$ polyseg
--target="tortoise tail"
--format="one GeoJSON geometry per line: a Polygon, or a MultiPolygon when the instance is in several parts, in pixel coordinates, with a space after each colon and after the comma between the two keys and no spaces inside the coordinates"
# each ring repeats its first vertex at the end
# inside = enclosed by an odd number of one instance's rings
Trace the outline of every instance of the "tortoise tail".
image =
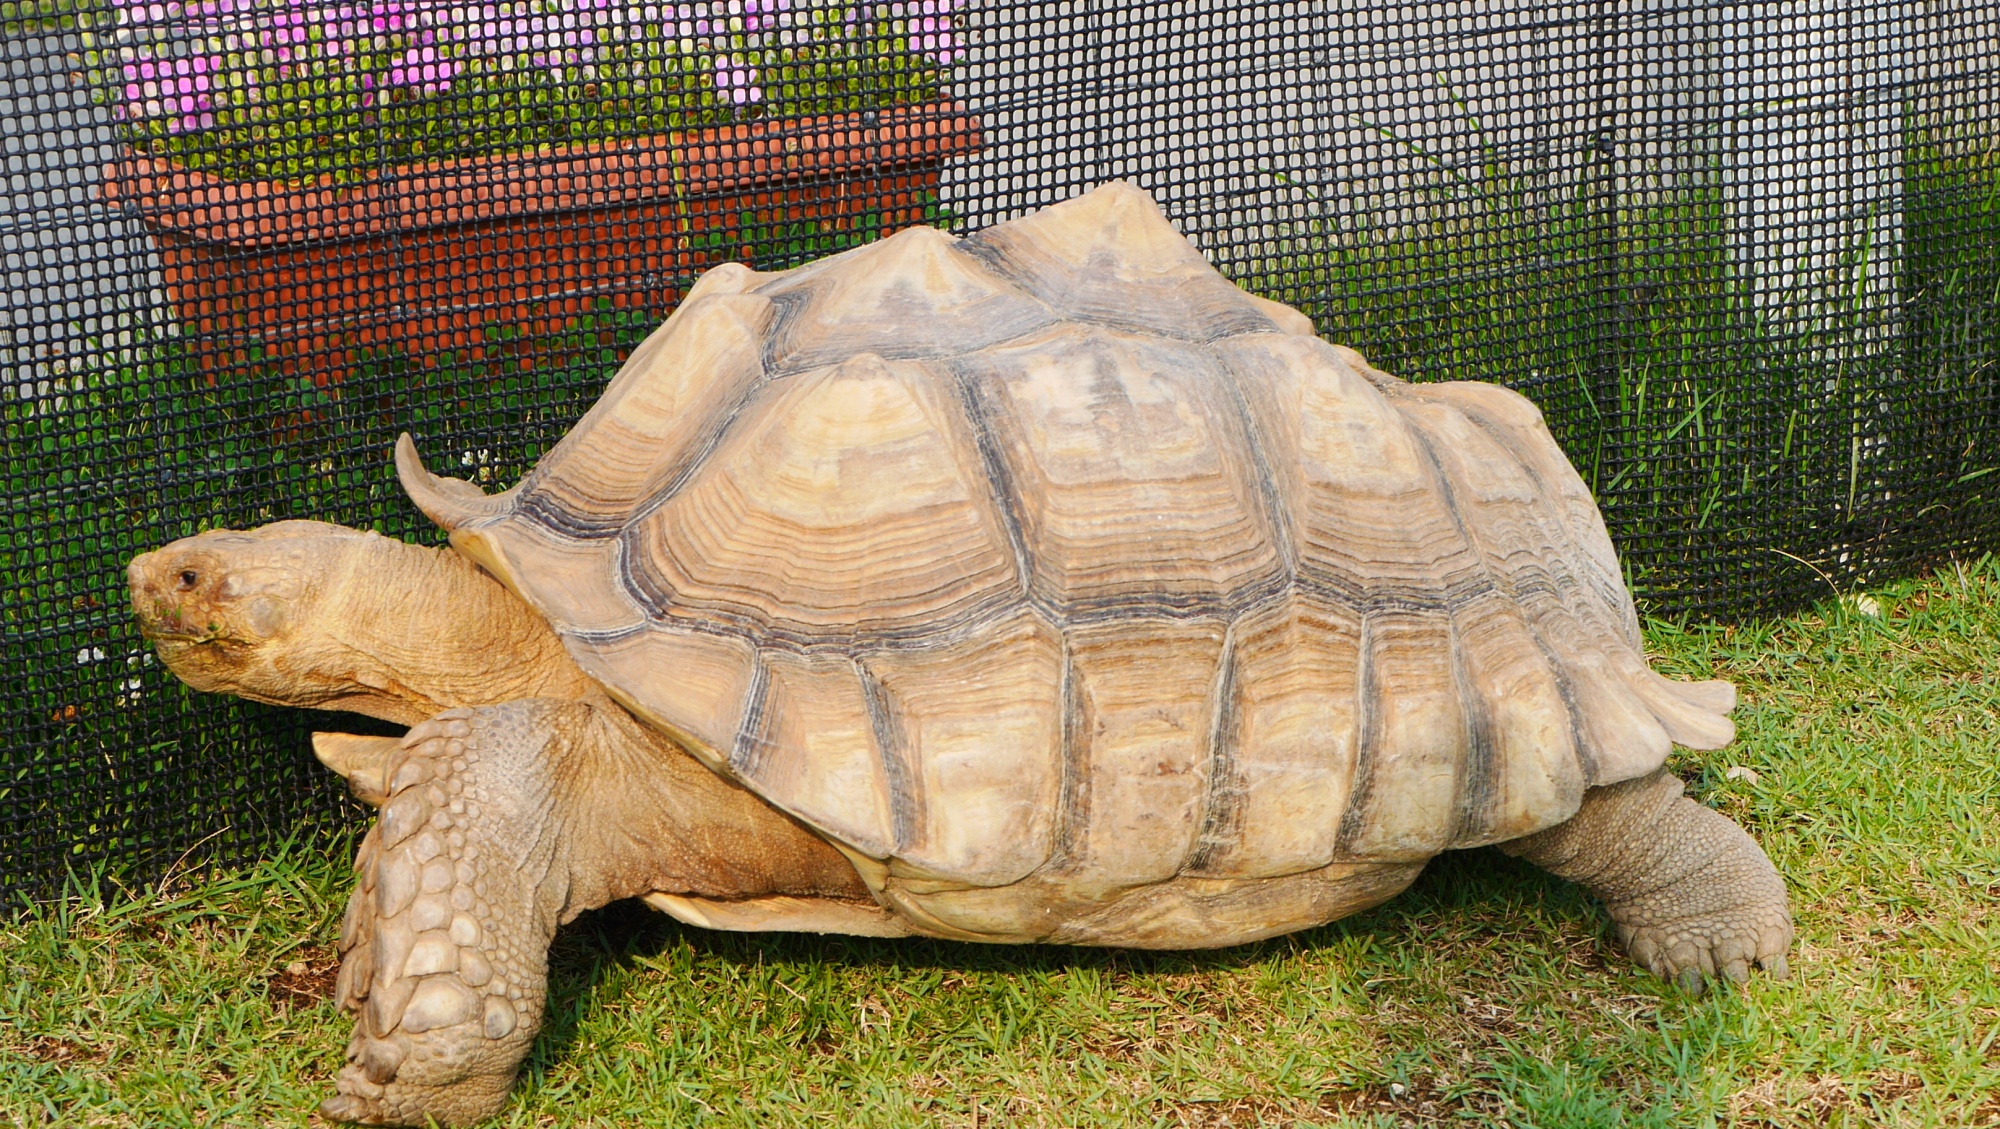
{"type": "Polygon", "coordinates": [[[509,508],[504,496],[488,496],[471,482],[433,475],[425,468],[410,434],[404,432],[398,439],[395,454],[396,468],[401,484],[416,506],[435,523],[448,532],[503,513],[509,508]]]}

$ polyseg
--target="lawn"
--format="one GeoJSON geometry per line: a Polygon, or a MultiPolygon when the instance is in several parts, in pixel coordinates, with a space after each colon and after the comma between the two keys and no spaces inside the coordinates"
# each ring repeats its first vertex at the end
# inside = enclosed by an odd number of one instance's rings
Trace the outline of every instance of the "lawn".
{"type": "MultiPolygon", "coordinates": [[[[586,916],[557,938],[550,1019],[501,1125],[1013,1125],[2000,1126],[2000,740],[2000,563],[1989,558],[1762,625],[1683,628],[1655,621],[1647,638],[1660,668],[1682,676],[1734,678],[1744,692],[1737,745],[1676,761],[1698,796],[1748,825],[1790,881],[1799,928],[1791,977],[1689,998],[1629,967],[1610,940],[1604,914],[1577,890],[1489,850],[1440,857],[1409,892],[1376,911],[1304,934],[1210,954],[1173,955],[708,933],[627,904],[586,916]]],[[[347,843],[299,845],[255,868],[126,892],[106,883],[0,926],[0,1114],[23,1126],[303,1125],[338,1064],[348,1025],[329,1003],[347,843]]]]}

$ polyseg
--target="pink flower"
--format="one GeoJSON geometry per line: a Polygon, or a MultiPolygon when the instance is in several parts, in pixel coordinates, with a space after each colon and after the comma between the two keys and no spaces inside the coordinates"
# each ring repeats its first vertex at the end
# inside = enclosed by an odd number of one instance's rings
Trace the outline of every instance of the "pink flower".
{"type": "Polygon", "coordinates": [[[964,45],[958,36],[953,17],[962,0],[893,0],[887,3],[872,3],[862,0],[849,11],[848,20],[885,18],[905,21],[904,31],[912,48],[931,57],[938,66],[945,66],[965,56],[964,45]]]}
{"type": "Polygon", "coordinates": [[[789,0],[740,0],[740,3],[731,3],[731,7],[740,11],[732,11],[732,15],[740,14],[746,32],[755,33],[777,26],[782,16],[789,8],[789,0]]]}
{"type": "Polygon", "coordinates": [[[153,118],[170,116],[170,131],[181,132],[212,127],[214,123],[213,91],[221,60],[210,54],[169,59],[147,60],[125,64],[122,69],[127,81],[124,90],[128,111],[139,117],[153,118]]]}
{"type": "Polygon", "coordinates": [[[458,71],[458,61],[442,56],[434,45],[425,44],[409,48],[389,71],[388,80],[391,85],[419,87],[427,92],[438,92],[450,89],[452,79],[458,71]]]}
{"type": "Polygon", "coordinates": [[[740,106],[761,101],[764,92],[756,85],[759,75],[758,68],[726,56],[716,58],[714,79],[719,93],[732,104],[740,106]]]}

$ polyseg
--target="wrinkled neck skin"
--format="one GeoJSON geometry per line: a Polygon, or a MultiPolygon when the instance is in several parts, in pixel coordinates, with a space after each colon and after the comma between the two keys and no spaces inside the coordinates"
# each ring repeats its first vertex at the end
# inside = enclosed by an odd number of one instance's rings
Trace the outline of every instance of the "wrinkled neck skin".
{"type": "Polygon", "coordinates": [[[417,546],[386,538],[370,538],[360,550],[347,554],[345,565],[326,577],[316,643],[280,662],[300,670],[300,690],[310,693],[315,682],[332,695],[318,701],[286,703],[357,712],[410,726],[447,709],[475,707],[528,698],[607,702],[602,690],[576,666],[552,628],[517,596],[456,552],[417,546]]]}

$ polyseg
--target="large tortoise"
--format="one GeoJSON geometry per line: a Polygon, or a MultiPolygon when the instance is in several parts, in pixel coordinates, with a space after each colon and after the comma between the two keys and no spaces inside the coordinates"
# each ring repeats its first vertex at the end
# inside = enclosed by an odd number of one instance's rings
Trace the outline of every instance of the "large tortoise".
{"type": "Polygon", "coordinates": [[[1675,683],[1650,671],[1616,557],[1590,496],[1525,398],[1488,384],[1409,385],[1316,338],[1306,317],[1221,278],[1138,189],[1118,184],[962,239],[921,227],[788,272],[717,266],[632,356],[593,409],[517,486],[497,495],[425,472],[407,436],[396,453],[403,486],[453,546],[437,551],[323,523],[293,522],[179,540],[130,564],[133,605],[168,666],[192,685],[270,702],[363,712],[413,727],[403,739],[319,735],[318,753],[382,812],[360,848],[337,993],[357,1024],[328,1117],[374,1123],[469,1122],[499,1109],[538,1026],[551,934],[579,911],[630,895],[703,927],[1167,948],[1219,947],[1317,925],[1391,898],[1439,851],[1494,843],[1593,890],[1635,961],[1690,988],[1761,965],[1782,976],[1791,930],[1783,883],[1751,838],[1662,771],[1671,743],[1714,749],[1733,739],[1727,682],[1675,683]]]}

